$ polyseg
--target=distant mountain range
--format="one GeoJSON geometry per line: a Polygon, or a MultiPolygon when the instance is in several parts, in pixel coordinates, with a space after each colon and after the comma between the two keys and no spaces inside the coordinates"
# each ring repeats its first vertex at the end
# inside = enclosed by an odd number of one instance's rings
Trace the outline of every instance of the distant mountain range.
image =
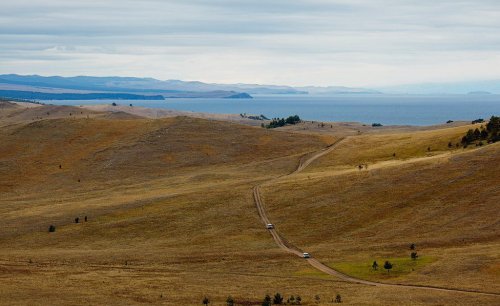
{"type": "Polygon", "coordinates": [[[0,75],[0,95],[8,95],[12,98],[43,100],[50,100],[117,99],[136,99],[154,100],[166,98],[217,98],[240,99],[252,99],[251,95],[245,92],[221,89],[216,86],[197,86],[198,82],[164,81],[148,78],[114,77],[90,77],[86,76],[70,77],[63,77],[57,76],[47,77],[35,75],[25,76],[10,74],[8,75],[0,75]]]}
{"type": "Polygon", "coordinates": [[[112,100],[164,100],[164,97],[161,95],[141,95],[122,93],[53,93],[30,91],[6,90],[0,90],[0,97],[16,99],[31,100],[103,100],[107,99],[112,100]]]}
{"type": "Polygon", "coordinates": [[[8,97],[40,100],[61,99],[88,99],[94,97],[98,99],[122,99],[126,93],[132,99],[156,99],[160,96],[167,98],[214,98],[249,99],[254,95],[305,95],[309,94],[320,95],[343,94],[375,94],[380,92],[373,90],[360,88],[338,87],[300,87],[248,84],[212,84],[194,81],[167,80],[163,81],[151,78],[117,77],[91,77],[87,76],[67,77],[53,76],[49,77],[34,75],[27,76],[12,74],[0,75],[0,95],[10,94],[8,97]]]}
{"type": "Polygon", "coordinates": [[[55,99],[74,100],[101,99],[140,99],[149,100],[179,98],[217,98],[240,99],[251,99],[253,95],[313,95],[368,94],[471,94],[500,93],[500,81],[461,82],[451,83],[428,83],[392,86],[374,89],[335,86],[323,87],[310,86],[300,87],[269,85],[245,84],[215,84],[192,81],[169,80],[163,81],[151,78],[119,77],[92,77],[88,76],[68,77],[53,76],[49,77],[34,75],[27,76],[12,74],[0,75],[0,96],[14,98],[40,100],[51,100],[55,99]]]}

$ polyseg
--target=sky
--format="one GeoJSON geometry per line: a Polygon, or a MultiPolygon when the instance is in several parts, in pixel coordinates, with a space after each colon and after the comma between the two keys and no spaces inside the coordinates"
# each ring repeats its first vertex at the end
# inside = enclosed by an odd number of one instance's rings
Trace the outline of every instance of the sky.
{"type": "Polygon", "coordinates": [[[202,81],[212,83],[235,83],[370,87],[429,82],[446,82],[500,79],[500,0],[254,0],[250,1],[228,0],[140,0],[0,0],[0,73],[74,76],[78,75],[155,77],[162,80],[173,79],[202,81]]]}

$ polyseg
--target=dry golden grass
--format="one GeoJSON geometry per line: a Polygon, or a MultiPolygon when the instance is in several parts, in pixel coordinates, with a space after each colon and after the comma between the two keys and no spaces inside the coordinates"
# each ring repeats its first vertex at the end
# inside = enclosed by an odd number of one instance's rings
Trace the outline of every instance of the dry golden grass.
{"type": "MultiPolygon", "coordinates": [[[[380,288],[343,282],[314,270],[305,262],[278,249],[260,222],[252,198],[252,188],[255,184],[293,171],[302,155],[322,148],[336,139],[327,135],[316,136],[267,130],[228,123],[182,117],[157,120],[128,118],[122,119],[100,113],[95,117],[46,119],[34,122],[28,117],[5,123],[0,131],[0,221],[0,305],[129,304],[200,305],[204,295],[212,299],[211,305],[222,305],[229,294],[237,300],[260,301],[266,293],[302,296],[305,305],[312,305],[316,294],[321,296],[321,305],[326,305],[340,292],[346,305],[497,305],[499,298],[467,293],[431,292],[422,289],[380,288]],[[57,225],[55,234],[46,232],[50,224],[57,225]],[[78,215],[82,223],[76,224],[72,221],[78,215]]],[[[325,263],[356,273],[365,273],[360,267],[373,259],[409,257],[408,243],[415,242],[423,262],[411,272],[404,271],[393,278],[380,273],[383,281],[472,288],[498,292],[498,200],[498,146],[492,145],[476,151],[418,163],[403,163],[364,172],[338,173],[343,165],[333,163],[329,154],[313,164],[310,172],[290,177],[263,190],[269,212],[279,231],[299,246],[304,246],[325,263]]],[[[383,153],[362,155],[367,147],[360,146],[359,154],[375,163],[383,153]]],[[[448,140],[449,130],[432,136],[448,140]]],[[[354,137],[345,143],[353,146],[354,137]]]]}
{"type": "Polygon", "coordinates": [[[361,164],[368,164],[369,167],[375,163],[383,161],[405,160],[407,159],[438,155],[444,153],[452,153],[463,150],[461,146],[455,146],[460,143],[461,139],[470,128],[479,128],[481,124],[474,125],[464,125],[456,127],[451,127],[434,130],[417,131],[396,133],[392,132],[357,136],[348,138],[331,154],[317,161],[306,170],[309,172],[329,171],[335,169],[352,169],[361,164]],[[451,142],[452,147],[448,147],[451,142]]]}
{"type": "Polygon", "coordinates": [[[500,291],[498,265],[500,258],[498,250],[500,245],[498,215],[500,199],[498,168],[500,161],[500,146],[496,144],[478,150],[439,159],[416,161],[344,174],[324,171],[319,176],[312,173],[290,177],[283,181],[266,187],[263,192],[271,217],[280,231],[293,243],[309,251],[321,260],[348,272],[353,271],[368,279],[400,283],[424,284],[457,288],[464,288],[496,292],[500,291]],[[434,259],[410,273],[402,275],[394,273],[391,277],[381,274],[370,274],[370,264],[376,259],[381,267],[384,261],[393,258],[410,257],[410,243],[416,243],[418,254],[434,259]],[[360,264],[365,264],[366,270],[361,274],[355,271],[360,264]]]}

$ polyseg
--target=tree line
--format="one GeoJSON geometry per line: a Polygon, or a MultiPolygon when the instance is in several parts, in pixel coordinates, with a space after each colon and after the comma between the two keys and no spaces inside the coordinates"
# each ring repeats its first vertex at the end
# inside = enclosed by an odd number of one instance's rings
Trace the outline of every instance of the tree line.
{"type": "MultiPolygon", "coordinates": [[[[461,143],[465,147],[473,143],[480,146],[483,145],[483,141],[486,141],[488,143],[492,143],[500,141],[500,117],[492,116],[489,121],[486,125],[486,127],[482,126],[479,128],[473,129],[469,129],[466,134],[466,135],[462,137],[461,143]]],[[[474,121],[471,123],[484,122],[484,120],[479,121],[479,119],[474,121]]]]}
{"type": "Polygon", "coordinates": [[[287,118],[273,118],[270,123],[266,125],[262,124],[263,127],[268,128],[275,128],[282,127],[286,125],[294,125],[301,122],[301,120],[299,116],[297,115],[293,115],[295,116],[290,116],[287,118]]]}
{"type": "MultiPolygon", "coordinates": [[[[262,302],[258,301],[247,301],[249,300],[236,301],[232,296],[228,296],[226,300],[226,306],[243,305],[260,305],[264,306],[281,305],[302,305],[303,299],[298,295],[296,296],[292,295],[285,300],[285,297],[279,293],[276,293],[272,298],[270,294],[266,294],[262,302]]],[[[334,303],[343,303],[342,298],[340,294],[337,294],[334,299],[332,297],[331,302],[334,303]]],[[[211,302],[209,298],[205,296],[202,301],[202,305],[208,306],[211,302]]],[[[315,295],[314,298],[316,304],[320,304],[321,298],[319,295],[315,295]]]]}

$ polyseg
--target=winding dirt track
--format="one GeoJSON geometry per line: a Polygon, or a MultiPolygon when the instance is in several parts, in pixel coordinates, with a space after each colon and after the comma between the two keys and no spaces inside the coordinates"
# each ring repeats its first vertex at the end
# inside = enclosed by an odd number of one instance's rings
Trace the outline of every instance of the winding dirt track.
{"type": "MultiPolygon", "coordinates": [[[[500,293],[495,293],[461,289],[455,289],[432,286],[397,284],[392,284],[369,281],[353,277],[340,272],[327,266],[314,258],[308,258],[307,261],[313,267],[325,273],[336,277],[344,281],[371,286],[409,288],[449,292],[486,295],[500,297],[500,293]]],[[[302,157],[296,170],[286,176],[292,175],[301,172],[315,160],[333,151],[345,138],[341,138],[331,145],[324,149],[311,155],[307,154],[302,157]]],[[[255,204],[262,222],[266,225],[272,223],[267,216],[264,206],[264,202],[260,193],[260,189],[262,185],[271,183],[283,176],[267,181],[258,185],[253,188],[253,195],[255,204]]],[[[268,230],[271,235],[278,246],[285,251],[302,258],[304,251],[290,243],[274,229],[268,230]]]]}

